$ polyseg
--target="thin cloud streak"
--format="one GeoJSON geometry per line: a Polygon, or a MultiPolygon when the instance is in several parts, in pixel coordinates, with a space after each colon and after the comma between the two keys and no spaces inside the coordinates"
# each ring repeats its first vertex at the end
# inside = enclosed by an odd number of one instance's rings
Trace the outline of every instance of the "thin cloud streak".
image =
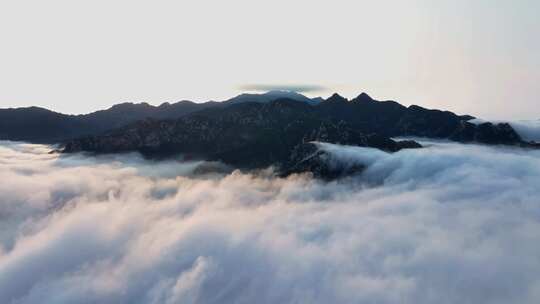
{"type": "Polygon", "coordinates": [[[239,87],[240,90],[247,91],[267,92],[268,91],[291,91],[299,93],[312,93],[323,92],[329,89],[321,85],[299,84],[295,85],[275,84],[247,84],[239,87]]]}

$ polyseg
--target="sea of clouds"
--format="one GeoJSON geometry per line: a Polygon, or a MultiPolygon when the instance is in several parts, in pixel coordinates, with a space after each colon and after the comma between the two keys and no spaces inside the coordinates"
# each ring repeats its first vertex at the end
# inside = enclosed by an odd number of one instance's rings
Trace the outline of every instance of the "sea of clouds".
{"type": "Polygon", "coordinates": [[[170,161],[157,162],[145,160],[135,154],[96,157],[79,154],[64,156],[48,153],[52,147],[0,141],[0,303],[461,303],[540,303],[540,151],[425,141],[427,148],[389,154],[374,149],[318,144],[332,155],[330,161],[366,164],[367,168],[363,174],[335,182],[320,182],[305,174],[276,179],[271,169],[251,174],[225,170],[218,164],[170,161]]]}

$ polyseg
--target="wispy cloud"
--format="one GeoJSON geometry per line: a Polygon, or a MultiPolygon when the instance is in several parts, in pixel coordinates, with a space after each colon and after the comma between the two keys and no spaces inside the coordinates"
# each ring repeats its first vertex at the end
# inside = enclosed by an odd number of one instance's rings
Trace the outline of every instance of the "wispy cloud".
{"type": "Polygon", "coordinates": [[[281,85],[279,84],[247,84],[239,87],[240,90],[247,91],[254,91],[263,92],[275,90],[288,91],[293,91],[299,93],[312,93],[321,92],[327,90],[328,88],[319,85],[301,84],[294,85],[286,84],[281,85]]]}

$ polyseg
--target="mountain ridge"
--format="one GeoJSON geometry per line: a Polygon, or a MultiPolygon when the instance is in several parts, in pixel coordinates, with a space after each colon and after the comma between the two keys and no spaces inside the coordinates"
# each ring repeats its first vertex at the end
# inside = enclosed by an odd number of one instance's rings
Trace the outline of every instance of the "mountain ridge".
{"type": "MultiPolygon", "coordinates": [[[[113,105],[109,108],[85,114],[65,114],[44,108],[35,106],[18,108],[6,108],[0,109],[0,140],[26,141],[38,143],[56,143],[82,136],[99,134],[108,130],[122,127],[130,123],[147,118],[160,119],[175,119],[191,113],[211,107],[224,107],[235,103],[250,102],[267,102],[281,98],[285,91],[280,91],[281,94],[276,94],[277,90],[262,94],[242,94],[221,102],[211,101],[200,103],[184,100],[172,103],[166,102],[156,106],[143,102],[139,103],[125,102],[113,105]],[[42,116],[36,116],[36,112],[40,112],[42,116]],[[56,116],[54,121],[50,121],[52,116],[56,116]]],[[[303,96],[303,98],[298,97],[297,101],[308,101],[316,103],[315,99],[311,99],[295,92],[296,96],[303,96]]]]}
{"type": "Polygon", "coordinates": [[[457,115],[449,111],[425,108],[416,105],[404,106],[393,100],[377,101],[364,92],[350,100],[336,93],[325,99],[316,98],[312,99],[298,93],[282,91],[272,91],[262,94],[242,94],[222,102],[195,103],[185,100],[174,103],[163,103],[158,106],[154,106],[147,103],[121,103],[104,110],[78,115],[68,115],[37,107],[0,109],[0,139],[28,141],[42,143],[58,143],[85,136],[95,136],[124,127],[144,119],[166,120],[177,119],[200,112],[211,111],[219,115],[220,111],[236,105],[248,103],[265,104],[287,100],[296,104],[301,111],[314,110],[319,120],[328,120],[345,121],[354,129],[365,134],[377,134],[388,137],[403,136],[414,136],[444,138],[464,142],[478,142],[488,144],[503,144],[524,145],[523,139],[508,125],[503,123],[493,124],[488,123],[478,124],[467,123],[475,117],[468,115],[457,115]]]}
{"type": "Polygon", "coordinates": [[[62,152],[118,153],[136,151],[153,158],[172,157],[183,155],[189,158],[222,162],[230,166],[243,169],[259,169],[271,166],[278,168],[279,174],[284,176],[295,173],[310,172],[319,178],[332,179],[360,172],[363,168],[336,168],[325,163],[326,156],[315,151],[312,142],[320,142],[376,148],[391,153],[406,149],[422,147],[416,141],[395,141],[391,137],[404,136],[417,136],[448,139],[461,142],[477,142],[486,144],[534,147],[522,140],[508,124],[493,124],[489,123],[477,125],[467,122],[464,117],[448,111],[428,110],[417,106],[405,107],[395,102],[380,102],[368,100],[365,94],[362,101],[350,101],[336,93],[326,100],[315,105],[284,98],[277,99],[270,102],[241,102],[222,107],[210,107],[175,119],[165,120],[142,120],[97,136],[90,136],[72,140],[66,143],[62,152]]]}
{"type": "Polygon", "coordinates": [[[417,137],[440,138],[465,143],[476,143],[538,148],[538,144],[524,141],[508,123],[470,123],[470,115],[458,115],[449,111],[425,108],[415,105],[405,106],[391,100],[377,101],[364,92],[350,100],[336,93],[324,100],[312,99],[296,93],[274,91],[264,94],[242,94],[222,102],[211,102],[199,104],[188,101],[153,106],[146,103],[122,103],[103,110],[84,115],[70,116],[39,108],[17,109],[7,111],[12,115],[6,115],[5,110],[0,110],[0,137],[22,137],[29,141],[54,141],[62,143],[61,152],[121,153],[135,151],[152,158],[167,158],[182,155],[187,158],[221,162],[232,167],[251,170],[274,166],[282,176],[308,171],[318,178],[331,179],[361,172],[362,166],[350,168],[332,166],[327,163],[328,155],[318,150],[313,142],[320,142],[376,148],[391,153],[405,149],[422,148],[416,141],[395,141],[394,137],[417,137]],[[23,127],[19,133],[18,125],[23,127]]]}

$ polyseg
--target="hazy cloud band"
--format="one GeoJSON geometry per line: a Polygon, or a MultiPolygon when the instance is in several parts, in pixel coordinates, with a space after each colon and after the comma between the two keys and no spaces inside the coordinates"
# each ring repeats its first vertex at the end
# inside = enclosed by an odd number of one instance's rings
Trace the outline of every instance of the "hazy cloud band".
{"type": "Polygon", "coordinates": [[[247,84],[239,87],[240,90],[250,91],[254,91],[263,92],[276,90],[283,91],[293,91],[299,93],[312,93],[321,92],[327,90],[328,88],[318,85],[300,84],[296,85],[264,84],[247,84]]]}

